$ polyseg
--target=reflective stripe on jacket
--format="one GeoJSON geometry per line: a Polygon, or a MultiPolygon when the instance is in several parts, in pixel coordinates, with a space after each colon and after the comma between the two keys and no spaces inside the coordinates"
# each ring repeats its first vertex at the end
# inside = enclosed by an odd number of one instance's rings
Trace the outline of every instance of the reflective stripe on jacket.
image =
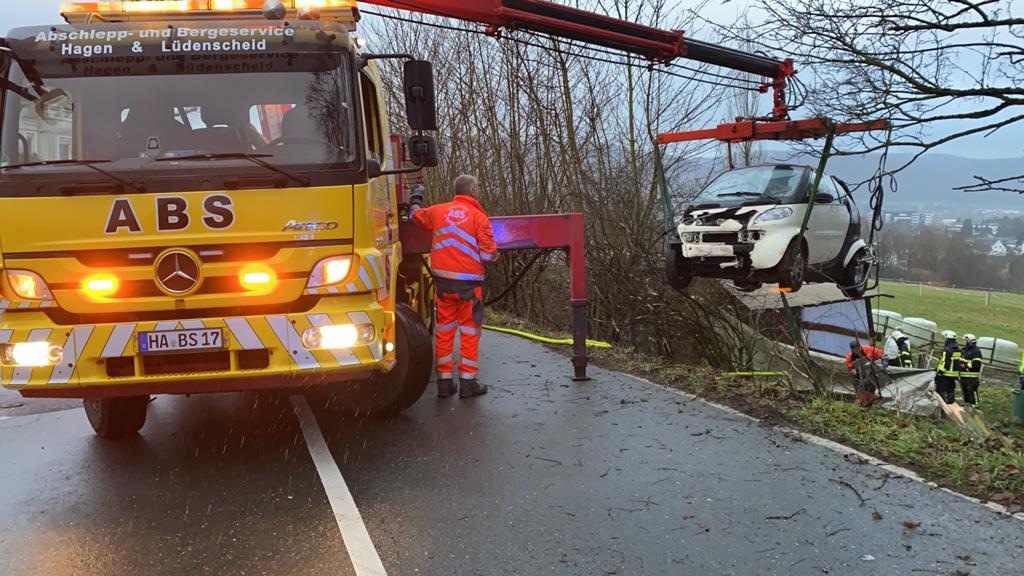
{"type": "Polygon", "coordinates": [[[961,348],[956,343],[945,345],[941,354],[936,371],[937,375],[952,378],[957,378],[963,367],[961,348]]]}
{"type": "Polygon", "coordinates": [[[419,226],[432,232],[431,271],[435,277],[456,280],[483,282],[485,275],[484,265],[497,260],[497,248],[488,216],[477,200],[469,195],[456,195],[453,201],[428,207],[414,207],[410,214],[410,219],[419,226]]]}
{"type": "Polygon", "coordinates": [[[971,345],[963,347],[962,354],[962,358],[964,366],[960,374],[961,378],[968,378],[979,379],[982,369],[982,359],[983,355],[981,349],[976,345],[971,345]]]}

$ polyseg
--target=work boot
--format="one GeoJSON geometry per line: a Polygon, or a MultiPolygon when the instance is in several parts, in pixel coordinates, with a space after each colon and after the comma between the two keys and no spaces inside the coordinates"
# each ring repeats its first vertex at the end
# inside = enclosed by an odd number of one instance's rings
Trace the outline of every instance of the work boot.
{"type": "Polygon", "coordinates": [[[451,378],[437,379],[437,394],[438,398],[446,398],[455,394],[459,390],[451,378]]]}
{"type": "Polygon", "coordinates": [[[460,381],[459,397],[464,399],[486,394],[488,390],[487,386],[479,383],[477,379],[466,379],[460,381]]]}

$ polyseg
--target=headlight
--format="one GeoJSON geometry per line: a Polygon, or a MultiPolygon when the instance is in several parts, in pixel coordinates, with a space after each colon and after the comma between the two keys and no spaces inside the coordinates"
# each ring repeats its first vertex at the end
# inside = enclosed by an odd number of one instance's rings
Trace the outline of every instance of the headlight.
{"type": "Polygon", "coordinates": [[[752,221],[752,225],[762,224],[764,223],[782,220],[791,217],[793,214],[793,210],[789,207],[777,207],[763,213],[758,216],[752,221]]]}
{"type": "Polygon", "coordinates": [[[322,260],[314,267],[307,284],[307,288],[315,288],[340,284],[344,282],[349,276],[353,268],[353,256],[338,256],[322,260]]]}
{"type": "Polygon", "coordinates": [[[58,345],[42,341],[40,342],[24,342],[11,345],[7,344],[0,346],[0,357],[4,364],[15,366],[40,367],[56,364],[62,360],[63,348],[58,345]]]}
{"type": "Polygon", "coordinates": [[[375,327],[371,324],[343,324],[339,325],[328,325],[307,329],[302,336],[302,341],[305,348],[310,349],[346,349],[358,345],[363,345],[371,343],[375,336],[375,327]]]}
{"type": "Polygon", "coordinates": [[[697,243],[699,240],[699,233],[693,232],[686,232],[683,236],[682,240],[687,243],[697,243]]]}
{"type": "Polygon", "coordinates": [[[39,275],[33,272],[21,270],[7,270],[6,275],[13,291],[20,298],[27,300],[52,300],[52,296],[46,284],[39,275]]]}

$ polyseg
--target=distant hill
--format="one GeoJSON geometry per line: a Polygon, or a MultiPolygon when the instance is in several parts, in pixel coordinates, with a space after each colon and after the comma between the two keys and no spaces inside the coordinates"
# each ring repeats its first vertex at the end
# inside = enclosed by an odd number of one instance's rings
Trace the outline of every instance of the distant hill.
{"type": "MultiPolygon", "coordinates": [[[[935,209],[951,207],[967,207],[993,209],[1024,209],[1024,195],[1005,192],[987,192],[973,193],[954,190],[955,187],[973,184],[975,175],[993,179],[1024,174],[1024,158],[992,159],[974,159],[944,154],[928,153],[918,159],[906,169],[896,175],[898,190],[895,194],[887,194],[886,209],[935,209]]],[[[869,178],[878,168],[879,155],[863,156],[837,157],[829,159],[828,170],[851,185],[869,178]]],[[[887,165],[891,168],[897,167],[911,158],[909,154],[890,154],[887,165]]],[[[866,191],[862,190],[857,193],[858,201],[866,191]]]]}
{"type": "MultiPolygon", "coordinates": [[[[988,159],[975,159],[946,154],[927,153],[897,175],[898,192],[886,195],[886,209],[930,210],[949,209],[985,209],[1024,210],[1024,195],[1005,192],[993,192],[971,193],[953,190],[956,187],[971,184],[975,175],[993,179],[1024,174],[1024,158],[988,159]]],[[[877,171],[879,154],[858,156],[834,157],[829,160],[827,170],[852,185],[868,179],[877,171]]],[[[816,165],[818,159],[806,156],[799,157],[771,155],[768,161],[792,162],[798,164],[816,165]]],[[[909,153],[889,154],[888,165],[890,169],[900,166],[910,158],[909,153]]],[[[694,172],[702,178],[711,168],[712,160],[708,160],[694,172]]],[[[865,185],[855,195],[860,205],[866,206],[867,190],[865,185]]]]}

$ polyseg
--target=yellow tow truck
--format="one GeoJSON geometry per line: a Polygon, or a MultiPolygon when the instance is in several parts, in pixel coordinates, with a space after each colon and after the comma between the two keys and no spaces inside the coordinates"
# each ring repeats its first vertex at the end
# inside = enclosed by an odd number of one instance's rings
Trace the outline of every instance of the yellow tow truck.
{"type": "Polygon", "coordinates": [[[0,45],[0,384],[27,397],[82,397],[90,424],[101,437],[132,435],[143,426],[150,396],[326,385],[344,393],[353,406],[387,414],[405,409],[422,396],[431,371],[430,291],[423,259],[403,254],[398,229],[403,203],[400,173],[437,164],[437,143],[423,131],[437,130],[431,64],[403,55],[364,55],[353,33],[360,14],[351,0],[205,0],[123,1],[68,3],[61,8],[67,25],[13,29],[0,45]],[[407,114],[413,135],[406,150],[414,168],[404,168],[390,136],[377,59],[403,58],[407,114]]]}

